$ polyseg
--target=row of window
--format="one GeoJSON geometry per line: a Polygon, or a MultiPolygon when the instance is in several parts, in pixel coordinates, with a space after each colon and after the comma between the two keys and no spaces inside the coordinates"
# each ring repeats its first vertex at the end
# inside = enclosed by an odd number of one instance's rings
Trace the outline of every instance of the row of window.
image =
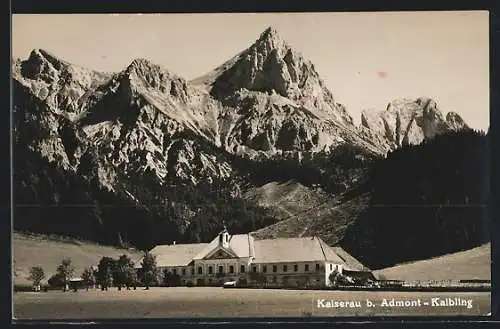
{"type": "MultiPolygon", "coordinates": [[[[284,273],[288,271],[288,265],[282,265],[282,269],[284,273]]],[[[272,272],[277,272],[278,268],[278,266],[273,264],[272,268],[272,272]]],[[[240,268],[240,273],[245,273],[245,265],[241,265],[240,268]]],[[[263,265],[262,267],[262,271],[263,273],[267,273],[267,265],[263,265]]],[[[212,266],[208,266],[208,274],[213,274],[213,270],[212,266]]],[[[309,271],[309,264],[304,264],[304,271],[307,272],[309,271]]],[[[229,266],[229,273],[234,273],[234,268],[231,264],[231,266],[229,266]]],[[[296,263],[293,267],[293,271],[296,272],[298,271],[298,266],[296,263]]],[[[257,272],[257,266],[253,264],[252,269],[253,272],[257,272]]],[[[203,273],[201,265],[199,268],[198,266],[198,274],[202,274],[203,273]]],[[[219,270],[218,273],[223,273],[223,266],[219,266],[219,270]]],[[[316,266],[316,271],[320,271],[320,264],[315,264],[316,266]]]]}
{"type": "MultiPolygon", "coordinates": [[[[283,272],[288,272],[288,265],[282,265],[282,268],[283,272]]],[[[309,271],[309,264],[304,264],[304,271],[307,272],[309,271]]],[[[277,265],[273,265],[272,268],[272,272],[277,272],[278,267],[277,265]]],[[[267,265],[263,265],[262,268],[262,272],[265,273],[267,272],[267,265]]],[[[298,271],[298,265],[296,264],[294,265],[293,266],[293,271],[296,272],[298,271]]],[[[317,263],[316,266],[315,270],[318,271],[320,271],[320,264],[317,263]]],[[[253,272],[257,272],[257,266],[253,266],[252,269],[253,272]]]]}
{"type": "MultiPolygon", "coordinates": [[[[201,266],[199,266],[197,272],[199,274],[203,274],[203,267],[201,266]]],[[[213,268],[214,267],[210,266],[208,268],[208,274],[213,274],[213,268]]],[[[218,269],[218,273],[224,273],[223,266],[219,266],[218,269]]],[[[229,266],[229,273],[234,273],[234,266],[230,265],[232,266],[229,266]]],[[[240,269],[240,273],[244,273],[245,271],[245,266],[243,265],[241,265],[240,269]]],[[[173,268],[175,269],[172,269],[172,273],[175,275],[177,275],[177,269],[173,268]]],[[[185,276],[186,274],[186,269],[182,269],[182,275],[185,276]]],[[[195,270],[193,267],[191,270],[191,275],[193,275],[195,274],[195,270]]]]}
{"type": "MultiPolygon", "coordinates": [[[[228,273],[234,273],[234,266],[230,264],[228,273]]],[[[197,273],[199,274],[203,274],[203,267],[199,265],[197,273]]],[[[218,266],[218,273],[224,273],[224,269],[223,266],[218,266]]],[[[240,273],[245,273],[245,265],[240,265],[240,273]]],[[[267,265],[262,265],[262,272],[267,274],[267,265]]],[[[282,265],[283,272],[288,272],[288,265],[282,265]]],[[[209,265],[208,270],[208,274],[213,274],[213,267],[209,265]]],[[[278,266],[273,264],[272,268],[272,272],[277,272],[278,266]]],[[[307,272],[309,271],[309,264],[304,264],[304,271],[307,272]]],[[[293,271],[296,272],[298,271],[298,266],[296,263],[293,267],[293,271]]],[[[253,265],[252,270],[253,272],[257,272],[257,266],[253,265]]],[[[316,271],[320,271],[320,264],[316,264],[316,271]]],[[[182,269],[182,275],[185,276],[186,274],[186,269],[182,269]]],[[[172,271],[174,275],[177,275],[177,269],[173,269],[172,271]]],[[[195,275],[195,270],[194,267],[191,271],[191,275],[195,275]]]]}
{"type": "MultiPolygon", "coordinates": [[[[269,277],[271,278],[266,278],[265,282],[270,283],[278,283],[278,278],[276,277],[269,277]]],[[[205,284],[205,283],[204,279],[198,279],[197,281],[197,285],[201,285],[205,284]]],[[[282,280],[283,283],[291,283],[288,277],[283,277],[282,280]]],[[[319,283],[322,281],[318,278],[317,278],[313,281],[309,281],[306,283],[319,283]]],[[[208,284],[211,284],[215,282],[212,278],[208,278],[208,284]]],[[[187,284],[188,280],[182,280],[183,284],[187,284]]],[[[234,281],[235,279],[230,277],[229,281],[234,281]]],[[[297,280],[293,281],[297,284],[301,282],[297,280]]],[[[220,280],[219,283],[223,283],[220,280]]]]}

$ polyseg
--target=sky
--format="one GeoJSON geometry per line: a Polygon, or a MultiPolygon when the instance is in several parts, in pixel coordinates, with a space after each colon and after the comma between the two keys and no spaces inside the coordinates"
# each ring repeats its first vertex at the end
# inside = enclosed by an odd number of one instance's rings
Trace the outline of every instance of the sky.
{"type": "Polygon", "coordinates": [[[136,58],[146,58],[189,80],[207,73],[252,44],[267,27],[273,26],[292,47],[313,63],[317,71],[333,94],[336,101],[345,105],[355,122],[359,123],[362,110],[370,108],[384,110],[391,100],[403,98],[432,97],[444,114],[450,111],[458,112],[472,128],[486,130],[489,126],[489,17],[487,11],[456,11],[450,12],[295,13],[191,14],[58,14],[12,15],[12,57],[26,59],[32,49],[41,48],[71,63],[101,71],[120,71],[136,58]]]}

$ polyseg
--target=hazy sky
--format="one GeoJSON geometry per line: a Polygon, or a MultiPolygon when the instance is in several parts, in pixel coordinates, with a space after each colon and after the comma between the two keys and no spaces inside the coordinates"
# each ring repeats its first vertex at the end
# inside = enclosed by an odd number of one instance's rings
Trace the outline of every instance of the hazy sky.
{"type": "Polygon", "coordinates": [[[360,122],[360,111],[366,108],[385,109],[388,102],[397,98],[433,97],[443,112],[456,111],[474,128],[486,130],[489,125],[489,30],[488,13],[484,11],[469,12],[306,13],[240,14],[191,14],[95,15],[12,15],[12,57],[26,59],[33,48],[42,48],[74,64],[103,71],[120,71],[136,57],[146,58],[189,80],[208,72],[253,43],[267,26],[273,26],[284,39],[313,63],[338,102],[345,104],[356,122],[360,122]]]}

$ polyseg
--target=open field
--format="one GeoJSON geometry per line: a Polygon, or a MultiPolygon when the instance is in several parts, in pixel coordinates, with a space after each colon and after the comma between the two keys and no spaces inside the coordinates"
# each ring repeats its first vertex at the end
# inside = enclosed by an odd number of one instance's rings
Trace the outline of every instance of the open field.
{"type": "Polygon", "coordinates": [[[75,270],[75,276],[79,276],[85,268],[91,265],[96,265],[103,256],[117,258],[121,255],[126,254],[134,260],[139,259],[143,254],[139,251],[135,250],[120,249],[113,247],[99,245],[94,243],[79,241],[72,239],[53,238],[39,235],[30,235],[14,232],[12,239],[13,257],[15,264],[15,275],[13,277],[15,284],[29,284],[29,280],[25,279],[29,276],[29,269],[33,266],[40,266],[44,269],[46,276],[46,280],[55,273],[57,267],[65,257],[71,257],[75,270]]]}
{"type": "Polygon", "coordinates": [[[485,315],[491,311],[489,292],[453,293],[357,291],[305,291],[250,289],[228,289],[209,287],[177,287],[175,288],[157,288],[119,291],[114,288],[106,293],[98,290],[71,292],[52,291],[44,293],[15,293],[13,297],[14,306],[13,310],[15,319],[100,319],[200,317],[291,317],[314,316],[381,316],[386,315],[405,316],[426,316],[485,315]],[[349,308],[318,308],[318,300],[359,301],[361,307],[349,308]],[[432,300],[435,296],[444,299],[448,297],[471,301],[470,308],[466,306],[432,306],[432,300]],[[381,307],[384,297],[388,302],[393,299],[400,301],[420,301],[421,306],[396,307],[381,307]],[[373,307],[366,307],[366,299],[374,303],[373,307]],[[428,307],[423,303],[429,303],[428,307]]]}
{"type": "Polygon", "coordinates": [[[416,280],[461,280],[474,279],[491,280],[491,242],[490,243],[468,250],[425,260],[399,265],[373,272],[379,279],[381,275],[386,279],[393,280],[405,280],[409,281],[416,280]]]}

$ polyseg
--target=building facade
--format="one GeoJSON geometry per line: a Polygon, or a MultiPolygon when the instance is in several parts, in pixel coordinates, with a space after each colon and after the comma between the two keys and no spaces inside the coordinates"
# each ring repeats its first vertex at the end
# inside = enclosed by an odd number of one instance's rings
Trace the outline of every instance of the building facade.
{"type": "MultiPolygon", "coordinates": [[[[362,265],[340,248],[332,248],[318,237],[288,238],[258,240],[249,234],[230,235],[225,228],[210,243],[161,245],[154,248],[149,252],[156,257],[158,269],[164,274],[178,277],[181,285],[195,285],[199,286],[214,285],[221,285],[225,282],[234,281],[241,283],[256,283],[268,285],[305,286],[313,286],[330,285],[329,277],[332,272],[337,271],[341,273],[345,270],[359,272],[370,272],[367,268],[362,265]]],[[[139,261],[136,267],[140,267],[139,261]]]]}

